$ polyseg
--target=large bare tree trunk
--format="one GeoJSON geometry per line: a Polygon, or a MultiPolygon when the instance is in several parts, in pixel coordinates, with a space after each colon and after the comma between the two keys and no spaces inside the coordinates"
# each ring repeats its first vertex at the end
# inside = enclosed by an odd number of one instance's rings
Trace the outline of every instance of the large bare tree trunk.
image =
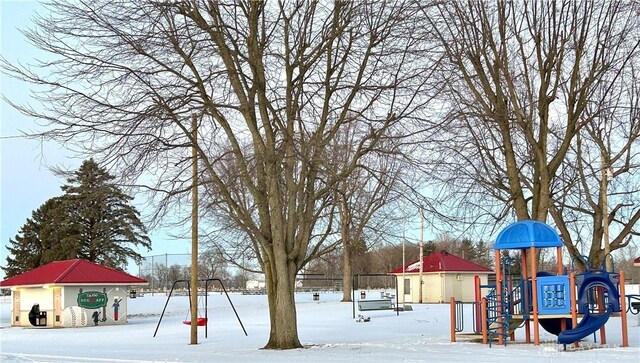
{"type": "Polygon", "coordinates": [[[294,294],[295,280],[297,269],[295,265],[286,262],[286,257],[281,253],[277,253],[273,261],[265,261],[265,275],[267,283],[267,293],[269,305],[270,327],[269,339],[265,347],[267,349],[289,349],[303,347],[298,338],[297,325],[297,318],[294,294]]]}
{"type": "Polygon", "coordinates": [[[353,277],[352,268],[352,249],[348,246],[344,246],[342,258],[343,258],[343,269],[342,284],[343,286],[342,291],[343,295],[342,302],[352,302],[353,277]]]}

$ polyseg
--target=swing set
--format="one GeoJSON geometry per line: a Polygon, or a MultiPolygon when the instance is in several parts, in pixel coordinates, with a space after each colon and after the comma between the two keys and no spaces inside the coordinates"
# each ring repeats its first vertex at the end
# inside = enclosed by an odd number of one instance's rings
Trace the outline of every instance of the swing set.
{"type": "MultiPolygon", "coordinates": [[[[217,278],[208,278],[210,279],[199,280],[200,283],[204,282],[205,287],[204,304],[204,316],[199,316],[196,320],[196,326],[205,326],[205,338],[208,338],[208,293],[209,283],[216,280],[220,285],[228,300],[246,337],[248,335],[230,298],[221,280],[217,278]]],[[[186,283],[189,297],[191,294],[190,280],[176,280],[172,285],[159,320],[154,333],[153,337],[155,337],[166,310],[167,306],[177,284],[180,283],[186,283]]],[[[191,320],[185,318],[182,324],[191,325],[191,320]]],[[[189,317],[189,313],[191,310],[191,299],[189,299],[189,311],[186,316],[189,317]]],[[[198,301],[202,301],[200,297],[198,301]]]]}

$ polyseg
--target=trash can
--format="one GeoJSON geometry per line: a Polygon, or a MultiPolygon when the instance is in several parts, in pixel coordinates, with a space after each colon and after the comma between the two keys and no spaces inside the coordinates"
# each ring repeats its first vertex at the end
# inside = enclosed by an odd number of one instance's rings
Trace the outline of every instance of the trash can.
{"type": "Polygon", "coordinates": [[[318,292],[314,292],[313,295],[313,300],[315,301],[319,301],[319,294],[318,292]]]}
{"type": "Polygon", "coordinates": [[[47,313],[46,311],[42,311],[40,312],[39,313],[36,322],[36,326],[47,326],[47,313]]]}
{"type": "Polygon", "coordinates": [[[365,291],[361,291],[360,296],[361,299],[365,299],[366,297],[366,293],[365,291]]]}

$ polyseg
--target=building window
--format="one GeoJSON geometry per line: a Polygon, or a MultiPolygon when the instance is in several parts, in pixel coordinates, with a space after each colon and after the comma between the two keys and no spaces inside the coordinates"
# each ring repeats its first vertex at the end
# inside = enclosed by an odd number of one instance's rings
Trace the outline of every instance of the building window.
{"type": "Polygon", "coordinates": [[[15,316],[15,322],[19,322],[19,316],[15,316]]]}
{"type": "Polygon", "coordinates": [[[456,279],[456,280],[461,281],[462,281],[462,276],[461,274],[457,274],[456,279]]]}
{"type": "Polygon", "coordinates": [[[60,315],[56,315],[55,318],[55,320],[56,322],[60,322],[60,315]]]}

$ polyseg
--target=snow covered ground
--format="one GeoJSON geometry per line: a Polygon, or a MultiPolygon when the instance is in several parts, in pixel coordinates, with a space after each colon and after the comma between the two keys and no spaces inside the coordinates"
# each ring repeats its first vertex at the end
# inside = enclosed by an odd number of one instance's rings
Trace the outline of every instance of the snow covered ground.
{"type": "MultiPolygon", "coordinates": [[[[248,334],[244,333],[224,295],[212,294],[209,298],[209,322],[208,339],[204,338],[204,328],[200,328],[199,345],[189,345],[189,327],[181,323],[187,317],[188,301],[186,296],[173,297],[155,338],[153,334],[165,301],[165,296],[146,296],[129,300],[129,324],[122,326],[106,326],[62,329],[9,328],[10,302],[6,298],[0,301],[0,362],[294,362],[526,362],[638,362],[640,357],[640,337],[639,316],[628,314],[629,348],[621,348],[621,319],[615,316],[607,324],[607,348],[594,345],[593,339],[583,341],[581,349],[564,351],[555,342],[556,337],[541,330],[541,345],[525,344],[523,340],[524,328],[516,331],[516,342],[503,347],[495,344],[491,347],[473,342],[450,342],[449,306],[445,304],[412,305],[413,311],[401,312],[398,317],[393,311],[368,311],[371,322],[357,322],[352,317],[352,304],[339,302],[341,294],[321,293],[319,301],[313,301],[311,293],[297,294],[298,327],[299,337],[306,348],[286,351],[262,350],[268,339],[269,325],[266,295],[230,295],[248,334]]],[[[471,329],[468,321],[465,331],[471,329]]]]}

